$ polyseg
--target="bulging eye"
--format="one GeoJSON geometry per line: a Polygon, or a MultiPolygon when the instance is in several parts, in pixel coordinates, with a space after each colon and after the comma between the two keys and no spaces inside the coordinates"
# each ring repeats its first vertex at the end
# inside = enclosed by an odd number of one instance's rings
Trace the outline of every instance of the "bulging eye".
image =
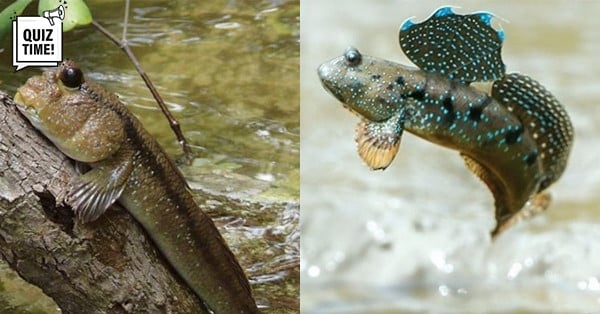
{"type": "Polygon", "coordinates": [[[350,66],[355,66],[361,63],[362,59],[362,57],[360,53],[357,49],[353,47],[349,47],[346,51],[344,55],[345,60],[347,65],[350,66]]]}
{"type": "Polygon", "coordinates": [[[76,66],[65,64],[63,64],[59,73],[59,78],[66,87],[72,88],[76,88],[80,86],[83,82],[83,74],[81,70],[76,66]]]}

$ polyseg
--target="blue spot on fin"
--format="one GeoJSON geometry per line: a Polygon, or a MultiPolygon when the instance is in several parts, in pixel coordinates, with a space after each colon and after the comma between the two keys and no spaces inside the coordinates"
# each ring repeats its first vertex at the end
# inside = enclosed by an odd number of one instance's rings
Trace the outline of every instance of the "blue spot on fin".
{"type": "Polygon", "coordinates": [[[498,30],[497,32],[498,36],[502,42],[503,42],[505,38],[505,34],[503,30],[498,30]]]}
{"type": "Polygon", "coordinates": [[[442,7],[437,10],[434,14],[435,17],[441,17],[445,16],[454,15],[454,12],[453,12],[451,7],[447,6],[449,7],[442,7]]]}
{"type": "Polygon", "coordinates": [[[417,25],[414,23],[409,19],[410,20],[407,20],[403,23],[401,27],[401,31],[403,31],[407,30],[413,26],[413,25],[417,25]]]}
{"type": "Polygon", "coordinates": [[[504,35],[504,31],[494,29],[491,25],[491,21],[494,16],[490,13],[483,12],[466,15],[455,14],[450,7],[441,7],[431,17],[419,24],[408,20],[402,24],[399,35],[400,46],[406,55],[413,63],[426,72],[437,73],[466,84],[476,81],[493,81],[502,77],[505,73],[505,66],[501,57],[501,51],[504,35]]]}
{"type": "Polygon", "coordinates": [[[493,18],[493,14],[486,12],[482,12],[477,14],[481,20],[483,22],[489,26],[491,26],[491,19],[493,18]]]}

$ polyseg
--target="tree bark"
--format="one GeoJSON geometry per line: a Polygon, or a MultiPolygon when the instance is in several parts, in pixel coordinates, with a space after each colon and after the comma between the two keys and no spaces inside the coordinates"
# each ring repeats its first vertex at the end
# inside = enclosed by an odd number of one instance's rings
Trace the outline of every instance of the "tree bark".
{"type": "Polygon", "coordinates": [[[61,194],[70,178],[77,175],[72,162],[60,152],[25,120],[16,109],[10,97],[0,90],[0,257],[25,280],[39,287],[58,304],[64,313],[198,313],[203,307],[201,302],[172,270],[145,235],[143,230],[126,211],[115,206],[95,222],[83,225],[75,221],[71,209],[62,205],[61,194]]]}

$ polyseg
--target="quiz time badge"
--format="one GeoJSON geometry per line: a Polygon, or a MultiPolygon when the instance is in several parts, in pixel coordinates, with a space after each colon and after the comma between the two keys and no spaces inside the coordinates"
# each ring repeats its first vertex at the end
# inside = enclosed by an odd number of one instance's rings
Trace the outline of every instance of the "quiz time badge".
{"type": "Polygon", "coordinates": [[[65,16],[65,10],[62,5],[53,10],[44,11],[42,16],[19,16],[13,22],[13,66],[15,66],[17,71],[29,66],[57,66],[62,60],[62,21],[65,16]]]}

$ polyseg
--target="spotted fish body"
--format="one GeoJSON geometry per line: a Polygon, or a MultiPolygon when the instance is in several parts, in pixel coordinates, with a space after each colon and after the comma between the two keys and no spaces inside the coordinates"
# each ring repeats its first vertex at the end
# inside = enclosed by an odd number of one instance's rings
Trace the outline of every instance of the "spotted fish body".
{"type": "Polygon", "coordinates": [[[417,24],[407,20],[400,29],[400,45],[407,55],[419,68],[412,67],[361,54],[356,48],[348,48],[344,55],[321,65],[318,71],[324,87],[350,110],[358,114],[362,119],[358,126],[356,139],[360,156],[372,169],[385,169],[392,161],[398,150],[402,132],[406,130],[431,142],[459,151],[470,170],[485,182],[494,195],[497,225],[492,234],[497,235],[521,216],[529,213],[519,213],[529,200],[545,209],[549,199],[542,191],[559,178],[565,168],[573,138],[572,124],[565,110],[552,94],[536,81],[524,75],[515,73],[506,74],[500,54],[504,33],[491,27],[491,13],[478,13],[467,15],[456,15],[448,8],[440,8],[427,21],[417,24]],[[476,81],[494,81],[490,95],[469,85],[476,81]]]}
{"type": "Polygon", "coordinates": [[[179,171],[156,141],[143,127],[137,119],[114,94],[84,77],[82,72],[73,61],[64,61],[57,70],[32,77],[16,92],[15,99],[18,108],[32,124],[54,143],[64,153],[75,160],[91,165],[91,170],[71,181],[65,202],[72,207],[81,222],[93,221],[103,214],[117,199],[145,229],[167,261],[203,302],[207,308],[198,308],[199,313],[232,313],[259,313],[249,283],[240,265],[210,218],[199,208],[179,171]]]}

